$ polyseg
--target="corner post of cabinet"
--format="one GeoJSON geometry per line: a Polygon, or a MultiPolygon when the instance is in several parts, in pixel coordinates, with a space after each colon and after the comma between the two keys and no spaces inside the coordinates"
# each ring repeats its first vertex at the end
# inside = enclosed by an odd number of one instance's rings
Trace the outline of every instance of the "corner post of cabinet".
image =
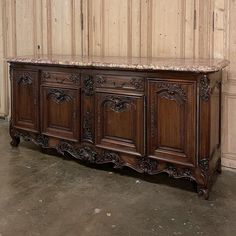
{"type": "Polygon", "coordinates": [[[20,141],[20,136],[16,129],[14,127],[14,113],[13,95],[14,90],[13,71],[13,67],[14,67],[12,63],[10,63],[9,68],[10,87],[11,92],[11,96],[10,103],[11,103],[10,108],[11,106],[10,115],[9,133],[11,137],[11,139],[12,139],[10,143],[12,147],[17,147],[19,145],[20,141]]]}
{"type": "Polygon", "coordinates": [[[10,86],[10,121],[12,126],[14,122],[13,119],[13,111],[12,113],[13,109],[13,85],[14,87],[13,82],[13,64],[11,63],[9,63],[9,70],[10,86]]]}
{"type": "Polygon", "coordinates": [[[95,108],[96,110],[95,103],[95,80],[94,75],[88,74],[81,74],[81,125],[81,138],[82,142],[87,142],[93,144],[95,143],[95,108]]]}
{"type": "Polygon", "coordinates": [[[208,74],[200,74],[198,81],[198,88],[199,86],[198,93],[198,135],[198,161],[197,166],[198,164],[199,177],[197,182],[198,186],[198,191],[199,195],[203,195],[206,199],[209,197],[209,193],[210,167],[210,136],[211,128],[210,124],[211,120],[211,106],[210,108],[211,91],[210,80],[208,74]]]}

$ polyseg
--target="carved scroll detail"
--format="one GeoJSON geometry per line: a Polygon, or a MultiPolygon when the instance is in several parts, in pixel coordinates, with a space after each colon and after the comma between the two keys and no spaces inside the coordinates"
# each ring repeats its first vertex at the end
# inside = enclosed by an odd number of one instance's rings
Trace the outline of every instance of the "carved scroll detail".
{"type": "Polygon", "coordinates": [[[30,74],[31,73],[25,72],[17,76],[17,82],[18,84],[27,85],[31,85],[33,82],[33,80],[30,74]]]}
{"type": "Polygon", "coordinates": [[[48,98],[52,99],[58,104],[59,104],[66,101],[67,102],[71,101],[72,99],[73,98],[64,91],[65,90],[59,89],[49,89],[47,93],[48,98]]]}
{"type": "Polygon", "coordinates": [[[136,88],[138,90],[143,90],[144,88],[144,83],[143,79],[139,78],[141,79],[137,78],[133,78],[130,80],[130,84],[136,88]]]}
{"type": "Polygon", "coordinates": [[[101,87],[108,86],[108,87],[122,89],[122,88],[127,89],[135,89],[141,91],[144,89],[144,82],[143,78],[133,78],[120,81],[118,80],[117,82],[114,78],[114,80],[110,80],[101,75],[97,76],[96,75],[95,81],[96,79],[96,85],[97,87],[101,87]]]}
{"type": "Polygon", "coordinates": [[[78,83],[78,82],[80,78],[81,77],[77,74],[72,74],[67,78],[70,80],[74,83],[78,83]]]}
{"type": "Polygon", "coordinates": [[[121,112],[125,111],[126,107],[127,104],[131,104],[130,103],[132,100],[133,99],[126,97],[112,96],[108,95],[110,96],[106,96],[103,100],[103,102],[110,102],[110,107],[113,111],[117,112],[121,112]]]}
{"type": "MultiPolygon", "coordinates": [[[[170,164],[163,168],[159,163],[159,161],[155,159],[147,157],[142,157],[137,160],[137,163],[131,164],[127,163],[120,157],[119,153],[107,150],[101,150],[101,152],[94,148],[90,146],[76,146],[71,142],[66,141],[62,139],[56,147],[57,151],[63,155],[68,153],[74,158],[81,161],[94,164],[98,164],[113,163],[115,168],[121,168],[127,166],[141,173],[144,173],[152,175],[164,172],[170,174],[168,175],[174,178],[188,178],[196,181],[191,169],[187,168],[180,167],[170,164]]],[[[18,142],[21,136],[27,141],[32,141],[37,144],[45,148],[49,147],[49,137],[42,135],[31,136],[31,134],[27,132],[22,133],[16,129],[10,123],[10,132],[13,138],[17,143],[14,142],[12,145],[18,145],[18,142]]],[[[204,171],[207,171],[208,167],[207,161],[202,160],[201,164],[204,171]]]]}
{"type": "Polygon", "coordinates": [[[94,163],[99,164],[110,163],[110,162],[114,163],[116,168],[120,167],[122,166],[118,154],[108,151],[104,151],[100,154],[95,150],[88,146],[76,147],[73,146],[73,145],[66,142],[61,142],[57,147],[57,151],[62,154],[64,155],[65,153],[66,152],[72,155],[75,159],[87,162],[88,163],[94,163]]]}
{"type": "Polygon", "coordinates": [[[161,89],[158,92],[161,97],[164,98],[172,100],[175,100],[177,103],[182,104],[186,102],[187,100],[186,92],[185,91],[182,87],[182,86],[178,84],[165,82],[160,82],[162,83],[158,83],[158,87],[161,89]]]}

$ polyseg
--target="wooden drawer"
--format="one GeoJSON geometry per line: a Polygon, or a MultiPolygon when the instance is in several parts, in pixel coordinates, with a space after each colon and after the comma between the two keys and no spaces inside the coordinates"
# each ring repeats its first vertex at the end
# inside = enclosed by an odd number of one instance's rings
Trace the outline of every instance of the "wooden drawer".
{"type": "Polygon", "coordinates": [[[144,78],[140,77],[130,76],[120,75],[122,76],[112,75],[96,75],[95,78],[95,87],[98,88],[105,88],[116,89],[121,90],[119,89],[126,90],[131,90],[140,91],[144,91],[144,78]]]}
{"type": "Polygon", "coordinates": [[[69,85],[79,85],[80,83],[80,76],[79,74],[74,72],[55,71],[47,70],[49,71],[44,70],[42,73],[41,77],[42,79],[42,83],[53,83],[69,85]]]}

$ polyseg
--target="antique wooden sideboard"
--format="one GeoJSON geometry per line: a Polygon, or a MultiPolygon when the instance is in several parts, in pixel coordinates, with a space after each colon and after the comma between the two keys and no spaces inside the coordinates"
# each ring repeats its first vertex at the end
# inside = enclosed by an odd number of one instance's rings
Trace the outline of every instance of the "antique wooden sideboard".
{"type": "Polygon", "coordinates": [[[99,164],[106,163],[113,163],[115,168],[129,167],[141,173],[146,173],[152,175],[164,172],[175,178],[186,178],[196,182],[199,195],[203,195],[207,199],[209,195],[209,190],[213,182],[214,173],[221,171],[220,151],[221,135],[221,91],[222,69],[228,65],[228,61],[222,60],[206,60],[146,58],[93,57],[82,57],[55,56],[21,57],[7,59],[10,64],[11,94],[12,101],[11,110],[10,134],[12,139],[11,146],[18,146],[21,137],[26,140],[30,140],[44,148],[53,148],[63,155],[67,153],[73,157],[82,161],[99,164]]]}

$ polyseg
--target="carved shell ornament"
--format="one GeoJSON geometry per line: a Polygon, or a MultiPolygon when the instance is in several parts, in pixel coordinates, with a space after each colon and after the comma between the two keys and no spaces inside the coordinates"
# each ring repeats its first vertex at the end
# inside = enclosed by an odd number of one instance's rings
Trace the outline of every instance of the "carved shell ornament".
{"type": "Polygon", "coordinates": [[[60,89],[49,89],[47,94],[48,98],[52,99],[58,104],[59,104],[66,101],[68,102],[72,100],[71,96],[68,95],[64,90],[60,89]]]}
{"type": "Polygon", "coordinates": [[[115,112],[121,112],[125,111],[125,110],[127,106],[131,101],[131,99],[127,97],[126,98],[115,96],[106,96],[103,101],[104,102],[110,102],[110,108],[115,112]]]}

